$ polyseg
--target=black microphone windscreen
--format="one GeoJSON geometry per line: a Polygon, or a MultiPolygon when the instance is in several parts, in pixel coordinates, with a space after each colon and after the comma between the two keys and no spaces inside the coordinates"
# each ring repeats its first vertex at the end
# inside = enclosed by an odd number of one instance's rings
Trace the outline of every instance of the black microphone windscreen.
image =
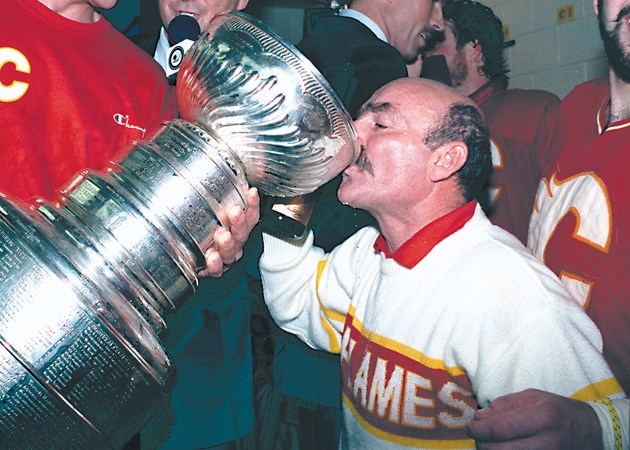
{"type": "Polygon", "coordinates": [[[184,40],[196,40],[201,33],[200,26],[196,19],[194,17],[187,15],[179,15],[171,20],[166,30],[168,35],[169,45],[172,46],[184,40]]]}
{"type": "Polygon", "coordinates": [[[433,55],[423,58],[422,67],[420,77],[440,82],[449,86],[452,86],[452,81],[445,57],[444,55],[433,55]]]}

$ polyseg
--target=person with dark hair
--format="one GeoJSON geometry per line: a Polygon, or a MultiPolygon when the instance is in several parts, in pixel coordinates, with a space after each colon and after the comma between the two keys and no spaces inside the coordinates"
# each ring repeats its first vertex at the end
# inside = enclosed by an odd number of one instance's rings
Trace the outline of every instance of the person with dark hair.
{"type": "Polygon", "coordinates": [[[447,3],[443,9],[445,21],[444,39],[425,55],[444,55],[450,74],[452,86],[475,101],[484,113],[492,138],[493,174],[483,196],[480,200],[491,221],[509,231],[526,244],[529,221],[538,182],[541,177],[541,167],[546,164],[545,141],[551,118],[560,101],[556,95],[546,91],[531,89],[507,89],[508,83],[506,60],[503,55],[504,39],[502,23],[490,8],[478,2],[469,0],[454,0],[447,3]]]}
{"type": "Polygon", "coordinates": [[[598,330],[557,279],[541,262],[531,256],[517,238],[490,223],[473,197],[484,186],[491,169],[490,144],[482,114],[470,99],[442,83],[414,77],[392,81],[374,93],[355,122],[361,151],[356,161],[344,170],[338,196],[342,203],[368,211],[376,220],[378,227],[364,227],[328,253],[313,244],[313,232],[301,238],[285,239],[263,233],[264,251],[260,261],[265,300],[276,323],[314,348],[340,354],[344,422],[340,445],[341,449],[413,448],[474,448],[475,443],[466,435],[466,426],[476,411],[501,395],[530,387],[550,390],[562,395],[591,399],[607,395],[618,398],[624,395],[602,357],[598,330]]]}
{"type": "MultiPolygon", "coordinates": [[[[608,76],[595,79],[576,86],[563,100],[557,112],[548,147],[558,155],[544,171],[538,189],[531,220],[527,246],[535,256],[542,260],[559,276],[575,300],[586,312],[600,329],[603,340],[603,354],[626,393],[630,393],[630,256],[630,194],[627,172],[630,160],[630,6],[628,0],[593,0],[593,7],[598,19],[600,33],[610,65],[608,76]]],[[[630,400],[604,398],[597,402],[584,403],[540,391],[523,391],[503,398],[478,413],[469,430],[482,449],[514,447],[533,449],[576,448],[603,449],[630,449],[630,400]]]]}
{"type": "MultiPolygon", "coordinates": [[[[482,56],[478,69],[489,80],[501,75],[505,75],[509,70],[503,54],[504,37],[502,21],[494,14],[492,9],[476,1],[464,0],[453,0],[444,7],[444,15],[454,39],[456,49],[459,50],[470,43],[482,45],[480,49],[482,56]]],[[[461,75],[457,78],[462,81],[466,77],[461,75]]]]}

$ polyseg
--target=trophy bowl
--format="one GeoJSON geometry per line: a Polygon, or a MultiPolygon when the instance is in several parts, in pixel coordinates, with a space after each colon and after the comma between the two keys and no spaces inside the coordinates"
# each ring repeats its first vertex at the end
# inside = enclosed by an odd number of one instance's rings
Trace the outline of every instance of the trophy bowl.
{"type": "Polygon", "coordinates": [[[277,196],[295,196],[311,192],[336,176],[358,156],[355,130],[349,114],[328,82],[317,70],[295,47],[257,20],[238,11],[217,15],[183,58],[177,81],[177,92],[182,118],[209,130],[225,142],[241,165],[249,184],[257,187],[266,194],[277,196]]]}

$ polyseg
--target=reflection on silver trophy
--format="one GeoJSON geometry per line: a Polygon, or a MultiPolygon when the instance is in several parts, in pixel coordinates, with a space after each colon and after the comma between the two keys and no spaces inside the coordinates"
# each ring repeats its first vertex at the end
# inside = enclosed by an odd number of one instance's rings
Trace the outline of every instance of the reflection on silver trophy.
{"type": "Polygon", "coordinates": [[[356,135],[349,116],[327,82],[297,50],[262,24],[242,13],[228,13],[217,16],[184,58],[176,86],[183,120],[168,121],[149,141],[137,142],[104,171],[83,171],[63,189],[60,203],[51,204],[37,200],[27,205],[0,195],[0,438],[4,448],[119,448],[132,437],[153,414],[167,393],[173,370],[157,335],[166,328],[165,315],[175,310],[197,287],[196,269],[204,264],[203,252],[212,245],[212,234],[233,204],[245,206],[244,191],[250,184],[271,195],[292,196],[311,192],[338,174],[356,155],[356,135]]]}

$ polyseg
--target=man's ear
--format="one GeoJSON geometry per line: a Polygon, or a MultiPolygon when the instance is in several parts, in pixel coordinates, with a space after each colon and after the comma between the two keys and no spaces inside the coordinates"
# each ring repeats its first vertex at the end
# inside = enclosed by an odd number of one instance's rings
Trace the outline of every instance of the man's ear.
{"type": "Polygon", "coordinates": [[[593,9],[596,15],[598,16],[599,14],[599,9],[598,0],[593,0],[593,9]]]}
{"type": "Polygon", "coordinates": [[[446,144],[434,150],[429,165],[429,177],[431,181],[436,182],[445,180],[461,169],[466,162],[468,154],[467,146],[463,142],[455,141],[446,144]]]}
{"type": "Polygon", "coordinates": [[[475,40],[466,44],[466,51],[469,59],[474,62],[477,63],[477,67],[480,67],[484,65],[482,44],[477,40],[475,40]]]}

